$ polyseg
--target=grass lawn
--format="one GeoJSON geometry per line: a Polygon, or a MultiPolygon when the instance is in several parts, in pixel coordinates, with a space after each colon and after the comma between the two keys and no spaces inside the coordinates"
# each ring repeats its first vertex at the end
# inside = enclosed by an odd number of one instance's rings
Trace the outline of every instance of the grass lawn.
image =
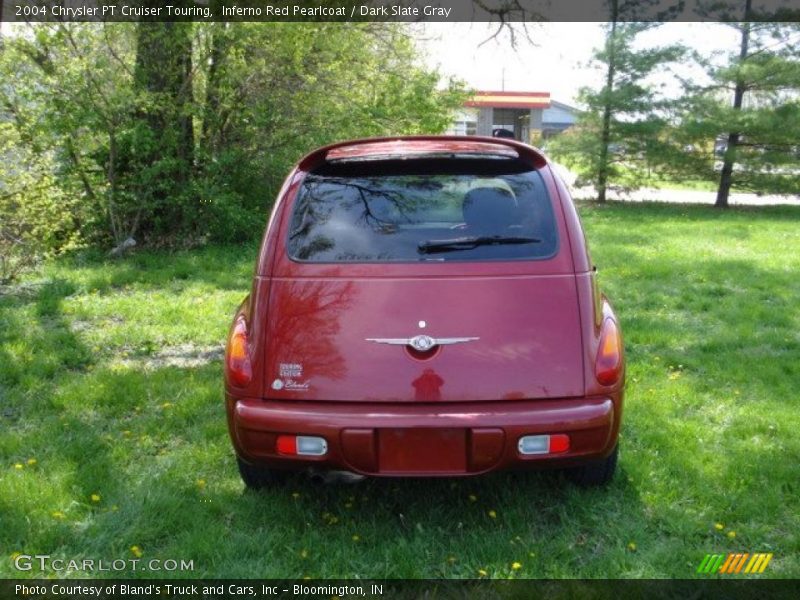
{"type": "MultiPolygon", "coordinates": [[[[0,298],[0,577],[20,577],[8,558],[16,552],[72,559],[193,559],[195,570],[183,576],[244,577],[692,577],[705,553],[774,552],[765,576],[800,578],[800,210],[791,207],[720,211],[699,206],[612,204],[581,209],[601,282],[623,322],[629,368],[620,468],[616,481],[606,489],[581,490],[554,474],[514,473],[459,480],[369,480],[356,485],[318,486],[299,476],[283,488],[260,494],[245,492],[234,463],[223,412],[220,350],[233,310],[248,290],[257,245],[170,254],[140,252],[120,262],[74,258],[50,263],[26,280],[27,287],[0,298]]],[[[146,578],[150,571],[123,574],[146,578]]]]}

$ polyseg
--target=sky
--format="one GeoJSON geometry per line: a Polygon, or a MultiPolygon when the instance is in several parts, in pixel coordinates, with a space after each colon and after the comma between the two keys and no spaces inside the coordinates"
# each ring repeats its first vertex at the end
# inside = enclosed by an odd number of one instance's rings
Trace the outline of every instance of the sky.
{"type": "MultiPolygon", "coordinates": [[[[428,23],[412,25],[428,66],[438,68],[443,75],[453,75],[467,82],[469,87],[479,90],[531,91],[550,92],[552,99],[576,106],[579,89],[584,86],[601,87],[603,79],[603,70],[589,65],[593,49],[603,44],[603,23],[552,22],[528,25],[533,44],[520,35],[517,48],[513,48],[507,33],[489,41],[498,26],[486,23],[428,23]]],[[[641,46],[683,43],[709,57],[714,53],[738,49],[738,34],[728,26],[711,23],[668,23],[640,35],[641,46]]],[[[680,94],[680,89],[670,77],[662,76],[667,96],[680,94]]],[[[681,75],[693,78],[702,77],[702,72],[679,64],[676,69],[681,75]]],[[[2,33],[11,33],[6,25],[2,33]]]]}
{"type": "MultiPolygon", "coordinates": [[[[443,75],[453,75],[466,81],[469,86],[478,90],[537,91],[550,92],[552,99],[575,105],[579,89],[583,86],[598,87],[602,85],[603,71],[589,65],[593,48],[603,45],[603,23],[546,23],[529,26],[529,34],[535,45],[520,37],[514,50],[507,35],[483,43],[497,28],[485,23],[427,23],[421,29],[418,37],[428,66],[438,68],[443,75]]],[[[709,57],[714,53],[738,48],[737,33],[726,25],[703,23],[669,23],[641,35],[639,43],[643,46],[681,42],[709,57]]],[[[689,66],[677,66],[680,75],[696,78],[703,75],[689,66]]],[[[671,83],[669,78],[664,77],[666,95],[679,94],[678,86],[671,83]]]]}

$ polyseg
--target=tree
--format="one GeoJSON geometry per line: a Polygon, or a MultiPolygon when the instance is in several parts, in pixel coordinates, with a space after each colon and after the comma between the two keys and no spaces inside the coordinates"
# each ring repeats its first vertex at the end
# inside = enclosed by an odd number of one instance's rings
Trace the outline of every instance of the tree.
{"type": "Polygon", "coordinates": [[[243,228],[255,236],[263,227],[264,202],[277,191],[289,167],[299,156],[317,146],[343,139],[368,136],[442,132],[449,124],[453,110],[460,106],[465,96],[460,85],[454,82],[438,90],[439,75],[418,66],[415,48],[400,26],[383,23],[317,23],[297,24],[266,23],[229,25],[218,23],[203,31],[204,40],[200,45],[208,48],[213,59],[202,77],[206,102],[201,112],[203,139],[198,162],[201,169],[201,202],[206,212],[213,213],[217,236],[233,240],[243,228]]]}
{"type": "Polygon", "coordinates": [[[451,112],[464,98],[460,85],[453,83],[441,90],[439,74],[420,67],[416,50],[399,25],[388,23],[140,23],[36,23],[4,42],[0,60],[0,120],[11,128],[3,152],[36,158],[37,168],[28,170],[33,179],[13,188],[15,203],[46,184],[66,199],[64,216],[86,242],[109,246],[134,235],[144,243],[182,245],[211,240],[242,240],[260,234],[269,205],[290,165],[314,146],[344,138],[388,134],[439,132],[448,126],[451,112]]]}
{"type": "MultiPolygon", "coordinates": [[[[139,22],[136,32],[136,61],[134,69],[134,90],[137,100],[134,135],[127,140],[130,154],[136,156],[138,175],[135,183],[140,202],[150,207],[145,233],[161,236],[171,233],[182,233],[194,200],[190,184],[194,167],[193,91],[192,76],[192,23],[139,22]]],[[[108,151],[116,150],[112,144],[108,151]]]]}
{"type": "MultiPolygon", "coordinates": [[[[124,68],[129,58],[125,53],[126,33],[132,31],[128,25],[111,24],[91,27],[63,23],[59,24],[40,24],[5,42],[0,64],[0,72],[6,84],[0,87],[0,104],[10,116],[16,142],[10,152],[36,157],[38,165],[51,164],[49,174],[40,168],[29,170],[53,186],[69,201],[62,203],[62,213],[71,220],[75,229],[82,231],[87,241],[97,241],[97,233],[107,223],[112,230],[123,228],[127,212],[116,182],[119,169],[113,156],[109,161],[107,149],[111,140],[120,135],[127,123],[132,99],[129,74],[124,68]]],[[[19,191],[24,202],[31,200],[26,196],[28,186],[19,191]]],[[[42,189],[43,183],[32,182],[33,189],[42,189]]]]}
{"type": "Polygon", "coordinates": [[[650,163],[652,157],[658,153],[661,143],[660,133],[666,124],[665,115],[668,102],[660,97],[648,78],[682,56],[685,50],[679,46],[638,49],[636,45],[638,35],[658,26],[658,23],[621,22],[622,18],[631,18],[635,10],[644,8],[649,3],[610,1],[610,20],[606,25],[605,45],[594,52],[594,59],[604,70],[604,86],[598,90],[582,88],[579,101],[586,107],[574,129],[556,140],[550,151],[577,171],[582,180],[589,180],[595,185],[598,203],[606,201],[608,185],[621,184],[631,188],[641,185],[643,171],[635,168],[636,163],[650,163]]]}
{"type": "Polygon", "coordinates": [[[765,16],[754,13],[751,0],[744,0],[741,15],[744,21],[727,23],[718,27],[734,27],[738,33],[738,47],[729,53],[722,64],[700,58],[709,76],[709,83],[688,83],[680,120],[672,137],[685,148],[683,157],[678,157],[675,167],[697,178],[718,182],[715,206],[722,208],[728,207],[730,191],[735,188],[763,193],[799,193],[800,181],[797,175],[800,168],[800,41],[800,26],[796,23],[761,22],[765,16]]]}

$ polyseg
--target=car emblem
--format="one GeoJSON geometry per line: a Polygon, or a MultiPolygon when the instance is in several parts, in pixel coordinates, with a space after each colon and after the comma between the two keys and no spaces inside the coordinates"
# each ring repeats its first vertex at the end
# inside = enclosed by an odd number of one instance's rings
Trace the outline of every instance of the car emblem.
{"type": "Polygon", "coordinates": [[[412,338],[366,338],[367,341],[384,344],[395,345],[407,345],[419,352],[425,352],[430,350],[437,345],[449,345],[479,340],[479,337],[458,337],[436,338],[426,335],[418,335],[412,338]]]}

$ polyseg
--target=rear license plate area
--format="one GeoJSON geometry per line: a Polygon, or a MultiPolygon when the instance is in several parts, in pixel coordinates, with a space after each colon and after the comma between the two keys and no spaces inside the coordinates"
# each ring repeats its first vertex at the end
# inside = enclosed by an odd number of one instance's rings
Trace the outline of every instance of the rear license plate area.
{"type": "Polygon", "coordinates": [[[378,429],[379,471],[382,473],[441,474],[466,472],[467,458],[466,430],[461,428],[399,428],[395,429],[378,429]]]}

